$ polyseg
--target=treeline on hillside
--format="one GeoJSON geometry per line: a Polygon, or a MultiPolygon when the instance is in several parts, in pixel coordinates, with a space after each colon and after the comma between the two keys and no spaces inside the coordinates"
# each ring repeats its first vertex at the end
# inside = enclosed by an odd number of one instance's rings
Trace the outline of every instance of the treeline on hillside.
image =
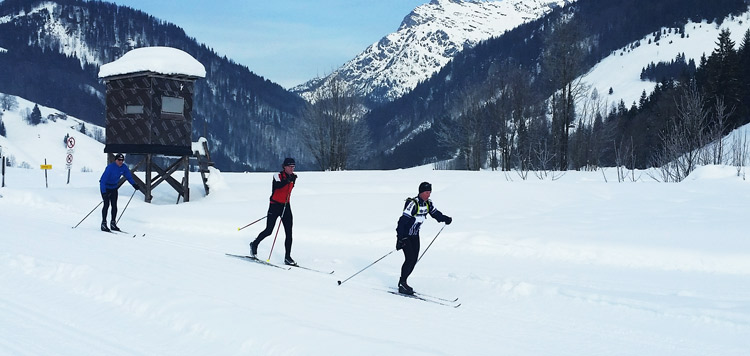
{"type": "Polygon", "coordinates": [[[644,81],[647,80],[655,82],[658,82],[671,79],[675,80],[682,77],[689,77],[693,76],[696,70],[696,65],[693,59],[686,60],[685,54],[682,53],[677,55],[675,59],[668,62],[660,62],[656,63],[652,62],[644,68],[641,71],[640,79],[644,81]]]}
{"type": "MultiPolygon", "coordinates": [[[[609,2],[593,0],[580,0],[535,21],[524,24],[498,38],[493,38],[459,54],[437,74],[419,85],[411,92],[391,103],[375,109],[365,117],[377,141],[375,145],[379,152],[372,160],[373,165],[384,168],[415,165],[453,157],[458,153],[460,161],[458,168],[477,169],[490,161],[483,152],[498,152],[497,168],[531,166],[528,160],[510,162],[502,160],[521,151],[536,151],[531,145],[542,145],[552,152],[534,166],[549,166],[561,170],[577,168],[568,152],[572,144],[571,135],[578,129],[570,130],[579,118],[574,103],[582,93],[573,81],[604,58],[652,33],[658,33],[664,28],[672,28],[679,33],[684,33],[684,24],[691,20],[699,22],[705,19],[718,22],[730,14],[738,14],[748,10],[744,0],[724,0],[709,2],[696,0],[684,1],[680,0],[609,2]],[[459,127],[481,126],[477,120],[466,121],[468,117],[480,115],[498,115],[509,107],[523,107],[524,110],[512,109],[512,118],[494,118],[507,123],[484,126],[484,134],[471,138],[476,144],[469,148],[459,133],[459,127]],[[547,136],[527,141],[519,136],[518,131],[548,132],[547,136]],[[508,89],[510,76],[524,79],[515,85],[528,88],[508,89]]],[[[588,93],[602,98],[607,93],[588,93]]]]}
{"type": "MultiPolygon", "coordinates": [[[[717,46],[709,57],[701,57],[701,62],[694,74],[681,76],[677,81],[667,80],[659,83],[653,93],[647,97],[643,94],[638,103],[633,103],[629,108],[622,102],[605,117],[602,131],[597,133],[594,124],[580,123],[581,129],[573,140],[579,143],[578,157],[571,168],[579,169],[589,163],[606,166],[622,165],[632,168],[661,167],[667,170],[664,180],[679,180],[688,174],[696,164],[743,164],[744,157],[732,156],[732,152],[722,152],[722,147],[712,146],[713,152],[700,151],[707,144],[720,142],[723,136],[732,130],[750,122],[750,29],[746,32],[739,46],[732,41],[728,30],[723,30],[717,40],[717,46]],[[587,142],[611,142],[598,150],[593,148],[585,149],[587,142]],[[673,167],[677,163],[682,167],[673,167]]],[[[746,150],[746,147],[734,147],[739,150],[746,150]]]]}
{"type": "Polygon", "coordinates": [[[508,75],[498,85],[498,99],[486,105],[476,105],[459,116],[457,120],[441,120],[436,139],[447,147],[452,147],[460,153],[455,168],[477,169],[488,161],[491,168],[524,172],[573,169],[578,170],[600,167],[661,168],[659,179],[666,181],[680,181],[699,164],[719,164],[742,165],[746,163],[748,152],[747,142],[739,142],[728,151],[721,151],[729,145],[708,145],[720,142],[725,134],[750,121],[750,29],[738,46],[731,40],[729,31],[723,30],[718,37],[716,49],[709,56],[701,58],[701,63],[694,73],[684,70],[677,79],[666,79],[656,85],[655,90],[649,96],[644,92],[639,101],[629,105],[622,101],[616,104],[607,104],[606,94],[588,90],[574,81],[569,83],[567,89],[575,101],[565,102],[566,89],[558,91],[550,98],[542,101],[534,100],[533,76],[513,64],[502,71],[508,75]],[[562,128],[560,122],[566,115],[576,118],[562,128]],[[560,151],[564,151],[567,159],[560,167],[560,151]],[[560,139],[566,130],[570,130],[567,142],[560,139]]]}

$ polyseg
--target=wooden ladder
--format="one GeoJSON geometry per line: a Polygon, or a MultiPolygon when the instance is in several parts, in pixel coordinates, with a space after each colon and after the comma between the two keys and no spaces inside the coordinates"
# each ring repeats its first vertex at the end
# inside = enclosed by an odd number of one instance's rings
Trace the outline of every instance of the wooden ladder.
{"type": "Polygon", "coordinates": [[[214,167],[214,162],[211,161],[210,155],[207,144],[207,141],[202,141],[204,156],[198,151],[194,152],[202,179],[206,195],[210,194],[209,193],[209,187],[207,183],[210,172],[209,167],[214,167]]]}

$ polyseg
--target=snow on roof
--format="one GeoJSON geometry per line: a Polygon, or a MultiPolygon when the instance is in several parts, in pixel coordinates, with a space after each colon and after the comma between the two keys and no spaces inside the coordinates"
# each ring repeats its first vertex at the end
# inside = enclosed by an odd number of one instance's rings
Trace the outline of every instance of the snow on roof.
{"type": "Polygon", "coordinates": [[[131,50],[115,61],[102,65],[99,72],[99,78],[104,78],[114,76],[148,71],[166,75],[184,75],[204,78],[206,73],[204,66],[189,54],[179,49],[168,47],[144,47],[131,50]]]}

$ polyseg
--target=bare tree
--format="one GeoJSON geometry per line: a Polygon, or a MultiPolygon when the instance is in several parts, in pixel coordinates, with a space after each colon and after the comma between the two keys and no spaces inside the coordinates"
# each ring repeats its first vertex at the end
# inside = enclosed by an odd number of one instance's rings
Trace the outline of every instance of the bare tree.
{"type": "Polygon", "coordinates": [[[704,163],[718,165],[724,163],[723,141],[724,133],[728,126],[728,118],[732,116],[736,108],[727,109],[723,97],[718,97],[715,99],[714,110],[714,121],[707,134],[709,140],[713,142],[712,149],[706,150],[707,158],[704,163]]]}
{"type": "Polygon", "coordinates": [[[571,16],[560,20],[551,26],[550,33],[545,42],[545,49],[543,53],[543,64],[553,87],[559,91],[553,95],[550,102],[553,125],[553,134],[556,139],[558,164],[559,170],[568,170],[568,143],[570,128],[575,116],[575,100],[585,91],[582,87],[582,82],[578,79],[580,72],[580,67],[585,54],[582,31],[571,16]]]}
{"type": "Polygon", "coordinates": [[[745,179],[744,168],[747,164],[749,147],[747,135],[746,134],[740,135],[738,132],[734,137],[734,141],[732,147],[732,164],[736,167],[737,175],[745,179]]]}
{"type": "Polygon", "coordinates": [[[666,132],[660,134],[662,149],[657,153],[656,165],[661,167],[663,177],[665,182],[679,182],[689,175],[697,166],[706,142],[705,134],[708,123],[708,112],[704,109],[705,101],[704,96],[697,87],[694,80],[684,88],[682,94],[675,100],[677,115],[673,117],[670,125],[666,132]]]}
{"type": "Polygon", "coordinates": [[[487,153],[488,143],[485,127],[486,120],[483,119],[482,108],[475,106],[454,121],[445,120],[439,124],[437,132],[437,137],[439,144],[456,149],[464,164],[464,168],[468,170],[478,170],[481,168],[487,153]]]}
{"type": "Polygon", "coordinates": [[[625,140],[620,140],[619,148],[616,143],[614,149],[615,157],[615,163],[617,174],[618,182],[623,182],[629,179],[633,182],[638,180],[635,176],[636,159],[632,135],[628,144],[625,140]],[[628,166],[629,168],[630,177],[628,177],[628,166]]]}
{"type": "Polygon", "coordinates": [[[5,94],[0,94],[0,107],[4,110],[14,110],[18,107],[18,103],[16,97],[11,95],[5,94]]]}
{"type": "Polygon", "coordinates": [[[321,170],[344,170],[364,160],[368,151],[371,140],[366,124],[361,120],[362,110],[358,99],[346,88],[344,83],[335,76],[321,90],[317,91],[303,120],[300,132],[304,144],[310,151],[321,170]]]}

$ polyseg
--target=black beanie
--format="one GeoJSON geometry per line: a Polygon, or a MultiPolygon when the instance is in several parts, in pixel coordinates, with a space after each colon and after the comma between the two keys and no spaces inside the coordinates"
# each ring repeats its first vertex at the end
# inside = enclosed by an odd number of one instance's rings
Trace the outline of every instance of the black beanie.
{"type": "Polygon", "coordinates": [[[123,159],[124,161],[124,155],[120,153],[118,153],[115,157],[115,159],[123,159]]]}
{"type": "Polygon", "coordinates": [[[431,184],[427,182],[423,182],[419,185],[419,189],[418,189],[420,194],[425,191],[431,191],[432,189],[431,184]]]}
{"type": "Polygon", "coordinates": [[[295,164],[295,160],[292,158],[288,157],[284,159],[282,166],[284,167],[289,166],[294,166],[295,164]]]}

